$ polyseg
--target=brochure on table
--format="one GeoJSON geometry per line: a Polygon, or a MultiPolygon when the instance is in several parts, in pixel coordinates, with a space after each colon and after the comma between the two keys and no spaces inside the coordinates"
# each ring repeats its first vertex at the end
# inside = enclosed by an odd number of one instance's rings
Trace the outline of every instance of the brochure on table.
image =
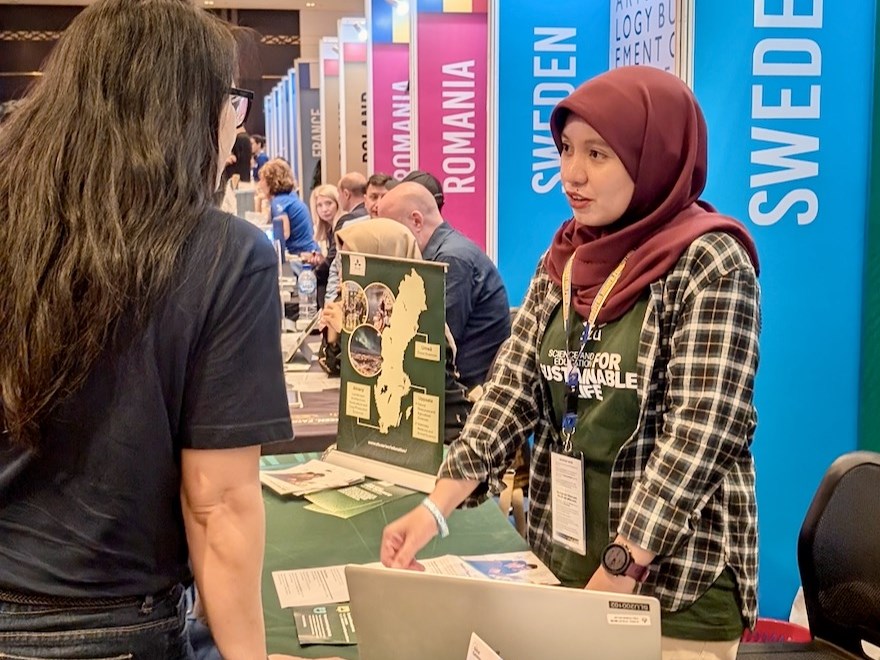
{"type": "Polygon", "coordinates": [[[328,453],[324,460],[363,472],[369,476],[427,492],[431,490],[442,459],[443,445],[446,340],[445,333],[445,264],[343,252],[341,289],[343,312],[339,426],[336,449],[328,453]]]}
{"type": "Polygon", "coordinates": [[[311,504],[304,506],[306,510],[347,519],[374,509],[413,493],[410,489],[404,488],[387,481],[371,481],[334,490],[326,490],[304,496],[311,504]]]}
{"type": "Polygon", "coordinates": [[[280,495],[301,496],[329,489],[339,488],[363,481],[364,474],[318,460],[311,460],[303,464],[281,469],[260,472],[260,482],[280,495]]]}
{"type": "Polygon", "coordinates": [[[314,606],[293,608],[293,615],[297,630],[298,639],[301,646],[313,644],[328,645],[353,645],[357,643],[356,633],[349,605],[345,603],[330,603],[314,606]]]}

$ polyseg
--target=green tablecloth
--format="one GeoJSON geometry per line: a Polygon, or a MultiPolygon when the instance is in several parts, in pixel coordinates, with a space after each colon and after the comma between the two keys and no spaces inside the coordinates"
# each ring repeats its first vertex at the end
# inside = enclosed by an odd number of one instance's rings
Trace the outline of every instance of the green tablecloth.
{"type": "MultiPolygon", "coordinates": [[[[346,658],[357,658],[356,648],[351,646],[299,646],[291,610],[280,608],[272,576],[273,571],[297,569],[353,563],[368,563],[378,561],[381,534],[383,527],[418,504],[424,495],[416,494],[346,520],[305,510],[306,501],[283,498],[264,490],[267,522],[266,548],[262,586],[268,650],[272,653],[285,653],[307,657],[338,656],[346,658]]],[[[455,512],[449,519],[450,535],[445,540],[435,538],[418,556],[424,558],[450,554],[466,555],[527,550],[528,546],[509,523],[493,500],[477,508],[455,512]]],[[[299,462],[316,456],[311,455],[277,456],[282,463],[299,462]]]]}

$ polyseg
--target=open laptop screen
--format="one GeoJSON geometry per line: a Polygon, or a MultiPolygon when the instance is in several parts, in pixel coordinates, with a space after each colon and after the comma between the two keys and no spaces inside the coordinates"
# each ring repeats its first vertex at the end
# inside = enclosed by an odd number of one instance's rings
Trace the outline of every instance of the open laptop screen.
{"type": "Polygon", "coordinates": [[[660,606],[656,599],[644,596],[614,594],[577,589],[468,578],[350,565],[345,568],[354,623],[357,629],[359,657],[363,660],[410,660],[414,658],[429,658],[433,660],[465,660],[472,632],[476,634],[506,660],[537,660],[547,658],[558,660],[659,660],[661,656],[660,606]]]}

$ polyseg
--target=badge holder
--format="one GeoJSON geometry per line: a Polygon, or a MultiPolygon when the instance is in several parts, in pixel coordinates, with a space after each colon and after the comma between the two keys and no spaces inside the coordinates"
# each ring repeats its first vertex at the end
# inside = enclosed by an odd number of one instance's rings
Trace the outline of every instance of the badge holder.
{"type": "MultiPolygon", "coordinates": [[[[562,419],[562,432],[563,442],[562,451],[551,451],[551,510],[554,542],[582,556],[586,553],[585,470],[583,454],[573,451],[572,438],[576,430],[580,375],[577,367],[589,341],[590,330],[597,322],[601,308],[619,279],[632,252],[631,250],[623,259],[602,284],[591,305],[590,312],[580,337],[580,349],[575,360],[571,360],[571,349],[566,351],[569,362],[565,403],[566,409],[562,419]]],[[[572,270],[576,253],[572,253],[564,268],[562,276],[562,310],[567,350],[571,326],[572,270]]]]}
{"type": "Polygon", "coordinates": [[[579,383],[579,377],[576,368],[571,368],[567,379],[566,410],[562,420],[562,433],[563,443],[561,451],[554,450],[551,455],[551,489],[553,541],[567,549],[582,555],[586,554],[585,488],[584,459],[582,453],[573,451],[572,438],[576,427],[579,383]]]}

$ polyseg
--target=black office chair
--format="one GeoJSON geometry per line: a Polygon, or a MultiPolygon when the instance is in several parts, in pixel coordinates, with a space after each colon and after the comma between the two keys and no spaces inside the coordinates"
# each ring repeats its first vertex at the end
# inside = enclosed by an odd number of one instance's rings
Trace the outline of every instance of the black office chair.
{"type": "Polygon", "coordinates": [[[779,660],[790,656],[794,660],[833,658],[868,659],[862,648],[862,640],[880,647],[880,454],[863,451],[847,454],[837,459],[828,470],[818,488],[802,526],[798,542],[798,562],[813,641],[808,644],[742,644],[738,656],[752,660],[767,655],[779,660]]]}

